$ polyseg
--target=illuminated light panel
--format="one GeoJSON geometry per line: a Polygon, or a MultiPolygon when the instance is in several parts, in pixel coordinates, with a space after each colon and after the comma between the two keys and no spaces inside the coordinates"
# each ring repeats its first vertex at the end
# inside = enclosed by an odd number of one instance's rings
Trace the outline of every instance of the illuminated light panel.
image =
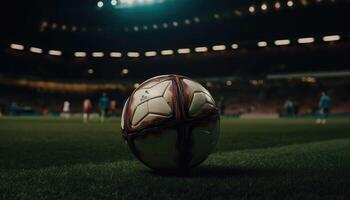
{"type": "Polygon", "coordinates": [[[180,48],[182,49],[178,49],[177,52],[180,54],[188,54],[192,51],[188,48],[180,48]]]}
{"type": "Polygon", "coordinates": [[[168,24],[167,23],[163,23],[163,28],[166,28],[164,29],[168,28],[168,24]]]}
{"type": "Polygon", "coordinates": [[[267,46],[267,42],[265,41],[259,41],[257,44],[258,47],[266,47],[267,46]]]}
{"type": "Polygon", "coordinates": [[[188,25],[192,22],[188,19],[187,19],[183,22],[188,25]]]}
{"type": "Polygon", "coordinates": [[[286,39],[281,39],[283,40],[275,40],[274,44],[277,46],[281,46],[288,45],[290,44],[290,40],[286,39]]]}
{"type": "Polygon", "coordinates": [[[34,47],[31,47],[30,50],[30,52],[40,54],[44,51],[40,48],[34,47]]]}
{"type": "Polygon", "coordinates": [[[280,9],[281,7],[281,6],[280,2],[275,2],[274,6],[276,10],[277,9],[280,9]]]}
{"type": "Polygon", "coordinates": [[[261,6],[261,10],[266,11],[267,9],[267,4],[265,3],[264,2],[261,6]]]}
{"type": "Polygon", "coordinates": [[[174,21],[173,24],[174,27],[177,27],[179,25],[178,22],[174,21]]]}
{"type": "Polygon", "coordinates": [[[136,52],[128,52],[127,55],[128,57],[135,58],[140,56],[140,53],[136,52]]]}
{"type": "Polygon", "coordinates": [[[139,87],[141,85],[139,83],[135,83],[134,86],[135,89],[139,87]]]}
{"type": "Polygon", "coordinates": [[[89,68],[87,72],[89,73],[87,74],[93,74],[94,72],[95,71],[91,68],[90,69],[89,68]]]}
{"type": "Polygon", "coordinates": [[[323,41],[327,42],[336,41],[340,40],[340,36],[338,35],[327,35],[329,36],[324,36],[323,39],[323,41]]]}
{"type": "Polygon", "coordinates": [[[117,4],[117,0],[111,0],[111,5],[116,6],[117,4]]]}
{"type": "Polygon", "coordinates": [[[121,73],[123,74],[121,75],[125,75],[129,73],[129,70],[127,68],[123,68],[125,69],[122,69],[121,73]]]}
{"type": "Polygon", "coordinates": [[[153,28],[156,29],[158,29],[158,25],[157,24],[153,24],[153,28]]]}
{"type": "Polygon", "coordinates": [[[99,58],[104,56],[104,53],[102,52],[93,52],[92,55],[94,57],[98,57],[99,58]]]}
{"type": "Polygon", "coordinates": [[[232,44],[231,47],[233,49],[238,49],[239,47],[239,45],[237,44],[232,44]]]}
{"type": "Polygon", "coordinates": [[[250,6],[248,10],[249,10],[250,13],[254,13],[255,11],[255,7],[254,6],[250,6]]]}
{"type": "Polygon", "coordinates": [[[13,44],[10,45],[10,48],[17,50],[24,50],[24,46],[22,45],[13,43],[13,44]]]}
{"type": "Polygon", "coordinates": [[[207,52],[208,50],[208,48],[206,47],[196,47],[195,50],[195,52],[207,52]]]}
{"type": "Polygon", "coordinates": [[[157,52],[155,51],[147,51],[146,53],[145,51],[145,56],[148,57],[153,57],[157,55],[157,52]]]}
{"type": "Polygon", "coordinates": [[[221,51],[226,50],[226,46],[224,45],[216,45],[211,48],[215,51],[221,51]]]}
{"type": "Polygon", "coordinates": [[[227,86],[231,86],[232,85],[232,81],[231,80],[227,80],[226,83],[227,86]]]}
{"type": "Polygon", "coordinates": [[[101,8],[103,7],[104,3],[102,1],[98,1],[97,4],[98,7],[101,8]]]}
{"type": "Polygon", "coordinates": [[[110,57],[122,57],[122,53],[118,52],[111,52],[110,55],[110,57]]]}
{"type": "Polygon", "coordinates": [[[200,18],[196,17],[194,17],[194,21],[197,23],[199,23],[200,22],[200,18]]]}
{"type": "Polygon", "coordinates": [[[75,52],[74,55],[76,57],[86,57],[87,56],[86,52],[75,52]]]}
{"type": "Polygon", "coordinates": [[[163,55],[173,55],[174,53],[174,51],[172,50],[162,50],[161,53],[163,55]]]}
{"type": "Polygon", "coordinates": [[[288,7],[292,7],[294,4],[294,2],[290,0],[288,2],[287,0],[287,5],[288,7]]]}
{"type": "Polygon", "coordinates": [[[312,37],[308,37],[304,38],[300,38],[296,41],[300,44],[303,44],[312,43],[316,40],[312,37]]]}
{"type": "Polygon", "coordinates": [[[58,50],[49,50],[48,54],[50,55],[57,56],[61,56],[62,54],[62,52],[58,50]]]}

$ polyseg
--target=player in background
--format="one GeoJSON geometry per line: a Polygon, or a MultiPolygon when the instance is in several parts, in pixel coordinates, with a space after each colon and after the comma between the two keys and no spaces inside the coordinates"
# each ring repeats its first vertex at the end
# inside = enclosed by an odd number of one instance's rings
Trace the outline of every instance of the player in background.
{"type": "Polygon", "coordinates": [[[100,118],[102,123],[104,122],[107,114],[108,114],[109,100],[109,99],[106,93],[103,93],[101,98],[100,99],[99,103],[101,112],[100,118]]]}
{"type": "Polygon", "coordinates": [[[83,119],[84,123],[87,123],[90,117],[91,109],[92,109],[92,105],[90,99],[85,99],[83,102],[83,119]]]}
{"type": "Polygon", "coordinates": [[[294,116],[294,105],[292,101],[288,98],[285,102],[284,105],[284,106],[287,116],[294,116]]]}
{"type": "Polygon", "coordinates": [[[330,102],[330,98],[323,90],[321,93],[321,97],[319,103],[320,113],[319,117],[316,121],[316,123],[320,124],[318,123],[326,124],[327,119],[329,112],[330,102]]]}
{"type": "Polygon", "coordinates": [[[68,101],[64,101],[63,106],[63,117],[66,119],[70,118],[70,102],[68,101]]]}
{"type": "Polygon", "coordinates": [[[115,100],[111,100],[110,103],[109,107],[110,115],[111,116],[116,116],[117,114],[117,102],[115,100]]]}

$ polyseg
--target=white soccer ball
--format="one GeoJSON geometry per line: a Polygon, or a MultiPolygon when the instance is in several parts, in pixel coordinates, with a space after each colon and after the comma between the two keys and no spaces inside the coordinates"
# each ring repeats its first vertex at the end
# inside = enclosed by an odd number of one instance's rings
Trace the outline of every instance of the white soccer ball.
{"type": "Polygon", "coordinates": [[[202,85],[186,77],[175,75],[165,75],[152,78],[144,82],[134,91],[125,104],[122,114],[121,125],[123,136],[131,150],[138,159],[146,165],[154,169],[165,170],[179,170],[188,169],[198,165],[206,159],[216,145],[219,134],[219,112],[211,95],[202,85]]]}

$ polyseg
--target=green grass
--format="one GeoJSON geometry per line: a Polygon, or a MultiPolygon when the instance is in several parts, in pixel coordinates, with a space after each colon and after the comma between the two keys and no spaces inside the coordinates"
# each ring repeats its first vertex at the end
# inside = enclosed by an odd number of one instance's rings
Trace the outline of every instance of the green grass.
{"type": "Polygon", "coordinates": [[[311,119],[251,120],[223,119],[221,124],[222,130],[217,150],[202,165],[185,175],[172,175],[160,174],[147,168],[134,158],[122,140],[119,128],[119,120],[115,119],[103,124],[95,122],[84,124],[79,120],[65,120],[50,118],[0,118],[0,199],[134,199],[259,199],[350,199],[350,118],[331,119],[327,125],[315,125],[311,119]]]}

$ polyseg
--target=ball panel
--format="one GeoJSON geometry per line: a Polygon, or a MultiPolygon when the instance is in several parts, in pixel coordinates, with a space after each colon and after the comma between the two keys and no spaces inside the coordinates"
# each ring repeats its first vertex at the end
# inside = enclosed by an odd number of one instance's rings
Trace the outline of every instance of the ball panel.
{"type": "Polygon", "coordinates": [[[148,110],[148,103],[146,102],[143,103],[138,105],[136,108],[132,118],[132,126],[133,126],[137,125],[140,121],[146,117],[149,111],[148,110]]]}
{"type": "Polygon", "coordinates": [[[190,167],[198,164],[206,158],[207,158],[212,151],[215,147],[218,140],[219,134],[220,124],[219,120],[218,120],[208,123],[204,123],[195,125],[192,129],[191,133],[192,153],[191,151],[192,159],[190,163],[190,167]]]}
{"type": "Polygon", "coordinates": [[[128,103],[129,99],[127,99],[125,103],[122,111],[121,120],[121,128],[123,131],[124,127],[125,119],[126,115],[125,117],[126,107],[128,103]]]}
{"type": "Polygon", "coordinates": [[[135,150],[137,151],[138,157],[144,163],[153,168],[162,169],[175,169],[178,167],[179,153],[176,146],[177,139],[178,135],[176,129],[167,129],[157,132],[150,132],[145,134],[144,136],[135,138],[134,142],[135,150]]]}
{"type": "Polygon", "coordinates": [[[148,109],[150,113],[153,113],[166,116],[170,116],[172,113],[172,111],[169,105],[163,97],[159,97],[159,98],[152,99],[148,101],[148,109]]]}

